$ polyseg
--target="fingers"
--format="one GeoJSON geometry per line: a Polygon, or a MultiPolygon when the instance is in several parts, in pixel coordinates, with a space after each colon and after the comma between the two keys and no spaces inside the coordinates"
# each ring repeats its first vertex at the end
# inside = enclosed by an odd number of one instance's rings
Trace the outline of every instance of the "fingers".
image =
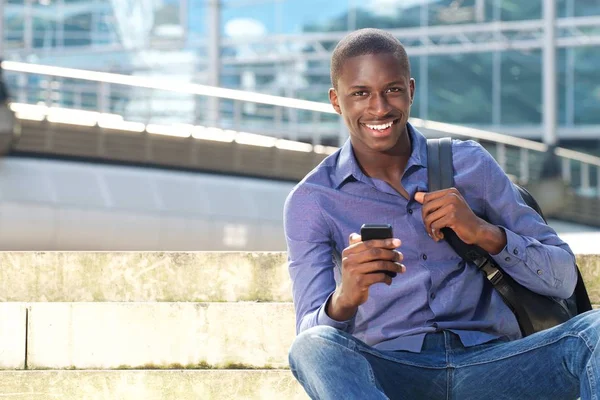
{"type": "Polygon", "coordinates": [[[384,260],[375,260],[365,263],[359,264],[356,271],[361,279],[367,279],[362,283],[382,282],[385,277],[393,278],[399,273],[401,274],[406,272],[406,267],[399,262],[388,261],[384,260]]]}
{"type": "Polygon", "coordinates": [[[423,220],[426,232],[436,241],[442,240],[444,237],[440,229],[447,227],[452,227],[453,222],[456,214],[455,212],[456,208],[454,204],[446,204],[427,215],[424,215],[423,220]]]}
{"type": "Polygon", "coordinates": [[[423,204],[425,200],[425,195],[428,193],[422,192],[417,192],[414,197],[415,201],[416,201],[421,204],[423,204]]]}
{"type": "Polygon", "coordinates": [[[366,287],[368,287],[376,283],[384,283],[389,286],[392,284],[392,276],[387,274],[382,271],[376,272],[361,275],[362,282],[359,282],[366,287]]]}
{"type": "Polygon", "coordinates": [[[361,239],[360,235],[354,233],[349,236],[349,246],[344,249],[342,253],[342,257],[361,252],[369,248],[377,248],[388,249],[392,250],[398,247],[400,247],[401,243],[400,239],[396,238],[384,239],[378,239],[370,240],[363,242],[359,239],[361,239]]]}
{"type": "Polygon", "coordinates": [[[393,249],[377,247],[373,246],[365,246],[366,248],[362,251],[349,255],[349,257],[353,257],[354,260],[359,263],[364,263],[375,260],[382,260],[396,262],[401,262],[403,259],[403,254],[400,252],[393,249]]]}
{"type": "Polygon", "coordinates": [[[358,243],[362,241],[361,235],[360,235],[356,233],[352,233],[349,237],[349,244],[352,245],[358,243]]]}
{"type": "Polygon", "coordinates": [[[453,188],[449,188],[441,190],[430,192],[419,192],[415,193],[414,199],[421,204],[423,204],[442,197],[447,195],[451,193],[461,195],[456,188],[452,187],[453,188]]]}
{"type": "Polygon", "coordinates": [[[428,214],[432,213],[449,204],[456,206],[461,203],[461,199],[460,195],[452,192],[449,192],[443,196],[434,198],[432,197],[427,197],[422,207],[422,214],[424,219],[428,214]]]}
{"type": "Polygon", "coordinates": [[[401,268],[398,271],[398,268],[392,264],[402,267],[403,253],[393,250],[373,247],[357,253],[348,253],[344,255],[342,261],[354,265],[361,265],[360,269],[362,273],[367,273],[372,272],[379,267],[383,270],[388,270],[394,272],[403,272],[401,268]],[[381,265],[377,265],[377,263],[381,263],[381,265]]]}
{"type": "Polygon", "coordinates": [[[419,192],[415,195],[415,199],[419,198],[423,201],[422,216],[426,231],[431,238],[437,242],[445,238],[441,230],[443,227],[453,227],[454,222],[459,208],[463,205],[468,207],[459,192],[454,188],[450,188],[443,190],[429,193],[419,192]]]}
{"type": "Polygon", "coordinates": [[[402,273],[406,271],[406,267],[401,263],[403,260],[403,254],[395,249],[402,244],[399,238],[369,240],[364,242],[360,241],[360,235],[354,233],[349,236],[350,245],[342,252],[342,260],[345,270],[352,270],[355,275],[360,278],[363,275],[377,275],[379,278],[368,278],[371,279],[378,279],[383,283],[383,278],[389,275],[394,276],[398,273],[402,273]]]}

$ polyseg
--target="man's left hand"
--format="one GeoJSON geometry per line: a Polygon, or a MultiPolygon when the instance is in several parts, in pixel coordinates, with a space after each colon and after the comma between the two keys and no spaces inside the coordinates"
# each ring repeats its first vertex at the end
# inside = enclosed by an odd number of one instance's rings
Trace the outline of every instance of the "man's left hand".
{"type": "Polygon", "coordinates": [[[487,222],[475,215],[460,193],[456,188],[450,188],[428,193],[418,191],[415,195],[415,200],[423,205],[422,210],[422,216],[425,226],[427,232],[436,242],[445,238],[440,229],[447,227],[452,229],[462,241],[468,244],[477,244],[481,232],[488,224],[487,222]]]}

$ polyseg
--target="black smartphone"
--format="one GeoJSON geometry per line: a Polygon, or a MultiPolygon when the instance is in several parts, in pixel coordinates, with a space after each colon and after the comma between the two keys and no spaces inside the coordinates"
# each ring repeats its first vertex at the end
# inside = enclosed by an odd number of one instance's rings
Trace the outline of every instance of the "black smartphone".
{"type": "Polygon", "coordinates": [[[362,224],[360,233],[363,241],[378,239],[385,239],[393,237],[393,230],[391,224],[362,224]]]}
{"type": "MultiPolygon", "coordinates": [[[[362,241],[377,239],[387,239],[393,237],[393,230],[391,224],[362,224],[360,233],[362,241]]],[[[392,278],[398,275],[397,273],[392,271],[382,271],[392,278]]]]}

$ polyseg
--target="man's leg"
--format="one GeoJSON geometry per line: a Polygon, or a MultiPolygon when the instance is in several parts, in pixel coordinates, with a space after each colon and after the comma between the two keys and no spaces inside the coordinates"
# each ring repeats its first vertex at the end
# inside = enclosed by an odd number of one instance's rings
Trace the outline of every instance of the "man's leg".
{"type": "Polygon", "coordinates": [[[358,340],[351,335],[327,326],[318,326],[304,332],[298,336],[291,347],[289,361],[292,372],[311,398],[320,400],[335,399],[424,399],[433,400],[446,398],[447,389],[445,364],[446,358],[442,334],[426,340],[423,353],[395,352],[380,352],[358,340]]]}
{"type": "Polygon", "coordinates": [[[582,400],[600,400],[600,312],[591,311],[576,317],[557,327],[543,331],[519,340],[487,346],[477,346],[473,348],[456,348],[450,356],[452,398],[459,399],[559,399],[572,400],[580,396],[582,400]]]}
{"type": "Polygon", "coordinates": [[[354,338],[334,328],[325,326],[317,326],[301,333],[295,340],[290,350],[289,359],[291,371],[311,398],[323,400],[332,399],[388,399],[378,386],[372,370],[367,360],[359,353],[358,344],[354,338]]]}

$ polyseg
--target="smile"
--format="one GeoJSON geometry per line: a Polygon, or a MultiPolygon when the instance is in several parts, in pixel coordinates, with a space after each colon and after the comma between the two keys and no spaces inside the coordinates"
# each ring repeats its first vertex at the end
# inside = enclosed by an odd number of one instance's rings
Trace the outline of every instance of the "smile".
{"type": "Polygon", "coordinates": [[[397,120],[393,120],[389,122],[384,124],[376,124],[378,125],[372,124],[363,124],[367,127],[372,130],[376,130],[381,131],[385,130],[390,127],[395,123],[397,122],[397,120]]]}

